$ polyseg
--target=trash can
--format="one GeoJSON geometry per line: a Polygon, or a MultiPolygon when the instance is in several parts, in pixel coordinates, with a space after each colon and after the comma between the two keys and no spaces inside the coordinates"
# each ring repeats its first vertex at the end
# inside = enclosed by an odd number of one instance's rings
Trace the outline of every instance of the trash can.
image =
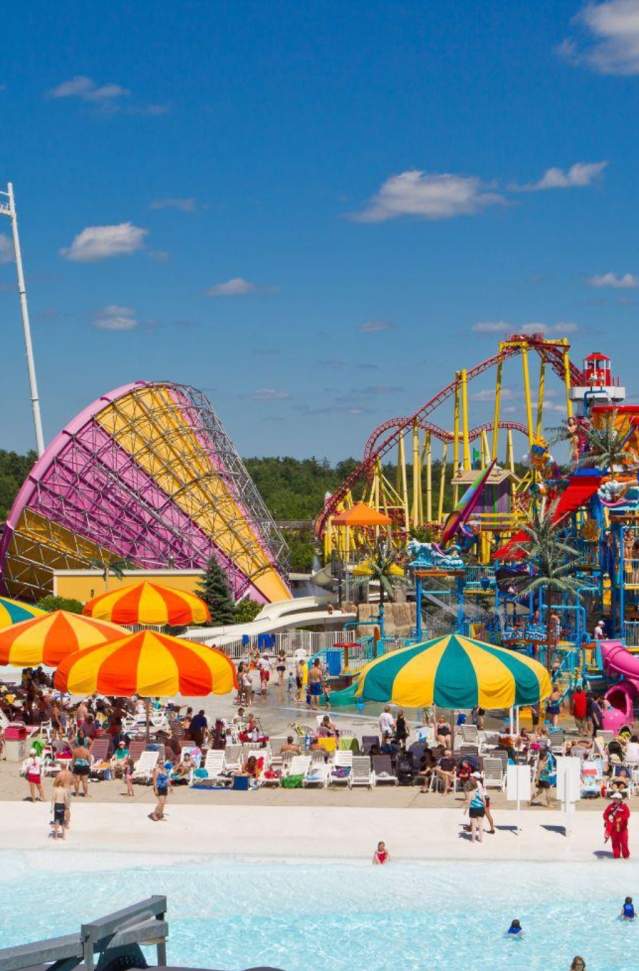
{"type": "Polygon", "coordinates": [[[5,756],[7,761],[19,763],[23,761],[26,757],[26,748],[27,730],[24,724],[20,723],[12,723],[7,726],[4,731],[5,747],[5,756]]]}
{"type": "Polygon", "coordinates": [[[342,657],[342,653],[340,649],[326,649],[326,661],[328,673],[331,676],[337,676],[341,673],[342,657]]]}

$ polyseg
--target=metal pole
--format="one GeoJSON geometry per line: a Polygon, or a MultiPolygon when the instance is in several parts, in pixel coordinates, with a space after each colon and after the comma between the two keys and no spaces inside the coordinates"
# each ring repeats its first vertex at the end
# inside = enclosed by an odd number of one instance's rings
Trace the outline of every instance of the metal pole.
{"type": "Polygon", "coordinates": [[[43,454],[45,448],[41,417],[31,333],[24,275],[13,188],[13,184],[9,182],[7,187],[8,205],[8,214],[11,220],[19,297],[22,320],[30,388],[37,451],[39,456],[43,454]]]}

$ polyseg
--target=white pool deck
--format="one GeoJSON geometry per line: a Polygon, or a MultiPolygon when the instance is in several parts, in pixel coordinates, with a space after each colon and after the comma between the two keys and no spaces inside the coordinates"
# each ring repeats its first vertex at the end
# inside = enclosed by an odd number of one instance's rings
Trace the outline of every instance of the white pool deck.
{"type": "MultiPolygon", "coordinates": [[[[500,810],[496,816],[497,834],[484,836],[483,844],[472,844],[462,834],[463,816],[461,810],[434,809],[414,810],[380,808],[191,806],[175,804],[169,807],[167,821],[153,822],[147,818],[151,805],[123,805],[74,801],[71,830],[64,841],[49,838],[49,807],[45,804],[0,802],[0,850],[36,852],[43,865],[48,865],[54,854],[68,854],[75,868],[79,861],[89,869],[95,854],[165,854],[195,858],[212,855],[249,858],[370,860],[376,841],[384,839],[396,861],[460,860],[593,861],[609,854],[609,844],[604,846],[602,821],[600,813],[578,813],[572,817],[570,832],[566,836],[562,812],[520,812],[500,810]],[[520,833],[515,832],[518,818],[523,826],[520,833]]],[[[632,819],[630,845],[633,850],[632,819]]]]}

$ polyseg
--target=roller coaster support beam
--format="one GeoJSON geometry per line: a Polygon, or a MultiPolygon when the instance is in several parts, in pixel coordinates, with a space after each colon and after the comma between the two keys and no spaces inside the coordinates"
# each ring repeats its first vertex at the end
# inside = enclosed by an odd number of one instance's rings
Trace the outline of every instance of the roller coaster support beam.
{"type": "Polygon", "coordinates": [[[421,526],[420,517],[421,477],[419,427],[417,423],[414,423],[412,429],[412,483],[413,491],[412,514],[412,524],[415,528],[421,526]]]}
{"type": "Polygon", "coordinates": [[[545,387],[545,363],[543,359],[541,359],[540,364],[537,399],[536,426],[536,436],[541,437],[543,433],[543,414],[545,387]]]}
{"type": "Polygon", "coordinates": [[[501,400],[503,369],[503,360],[499,360],[496,370],[496,378],[495,397],[493,417],[492,444],[491,459],[496,460],[498,456],[499,426],[500,418],[501,400]]]}
{"type": "Polygon", "coordinates": [[[407,534],[409,530],[409,516],[408,511],[409,507],[406,466],[405,447],[404,435],[398,441],[398,476],[401,480],[398,484],[398,490],[401,494],[404,513],[404,528],[407,534]]]}
{"type": "MultiPolygon", "coordinates": [[[[460,385],[458,380],[455,386],[454,399],[453,436],[453,477],[455,477],[459,467],[459,437],[460,415],[460,385]]],[[[456,507],[458,500],[458,486],[454,485],[454,495],[453,502],[456,507]]]]}
{"type": "Polygon", "coordinates": [[[440,477],[438,503],[438,513],[437,520],[439,523],[443,522],[443,516],[445,493],[446,477],[446,473],[448,453],[448,443],[444,441],[442,448],[442,453],[440,471],[440,477]]]}
{"type": "Polygon", "coordinates": [[[567,416],[568,418],[572,417],[573,411],[572,401],[570,396],[571,384],[571,368],[569,356],[569,346],[568,341],[564,338],[564,347],[562,357],[566,402],[567,416]]]}
{"type": "Polygon", "coordinates": [[[522,373],[526,419],[528,433],[529,445],[532,446],[534,434],[533,429],[532,408],[528,354],[527,347],[522,346],[520,350],[522,365],[522,373]]]}
{"type": "Polygon", "coordinates": [[[468,390],[468,378],[466,369],[462,369],[460,373],[461,381],[462,424],[463,438],[463,464],[465,470],[472,468],[472,464],[470,448],[469,427],[468,390]]]}
{"type": "Polygon", "coordinates": [[[430,432],[426,431],[424,435],[424,455],[426,467],[426,520],[428,523],[432,522],[432,438],[430,432]]]}

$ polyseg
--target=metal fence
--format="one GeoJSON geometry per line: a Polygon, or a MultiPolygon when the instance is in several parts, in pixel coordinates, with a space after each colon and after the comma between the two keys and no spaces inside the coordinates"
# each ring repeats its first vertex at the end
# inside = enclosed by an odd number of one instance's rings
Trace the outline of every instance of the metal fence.
{"type": "MultiPolygon", "coordinates": [[[[261,635],[236,639],[217,648],[234,660],[239,660],[254,648],[267,649],[270,654],[277,654],[283,651],[287,657],[293,656],[296,651],[303,649],[307,656],[317,653],[323,649],[331,648],[337,643],[349,641],[353,634],[347,631],[316,631],[298,630],[294,629],[268,635],[268,642],[265,635],[261,635]]],[[[195,636],[192,640],[201,640],[195,636]]]]}
{"type": "Polygon", "coordinates": [[[624,632],[625,642],[628,647],[639,647],[639,622],[635,621],[626,621],[624,624],[624,632]]]}

